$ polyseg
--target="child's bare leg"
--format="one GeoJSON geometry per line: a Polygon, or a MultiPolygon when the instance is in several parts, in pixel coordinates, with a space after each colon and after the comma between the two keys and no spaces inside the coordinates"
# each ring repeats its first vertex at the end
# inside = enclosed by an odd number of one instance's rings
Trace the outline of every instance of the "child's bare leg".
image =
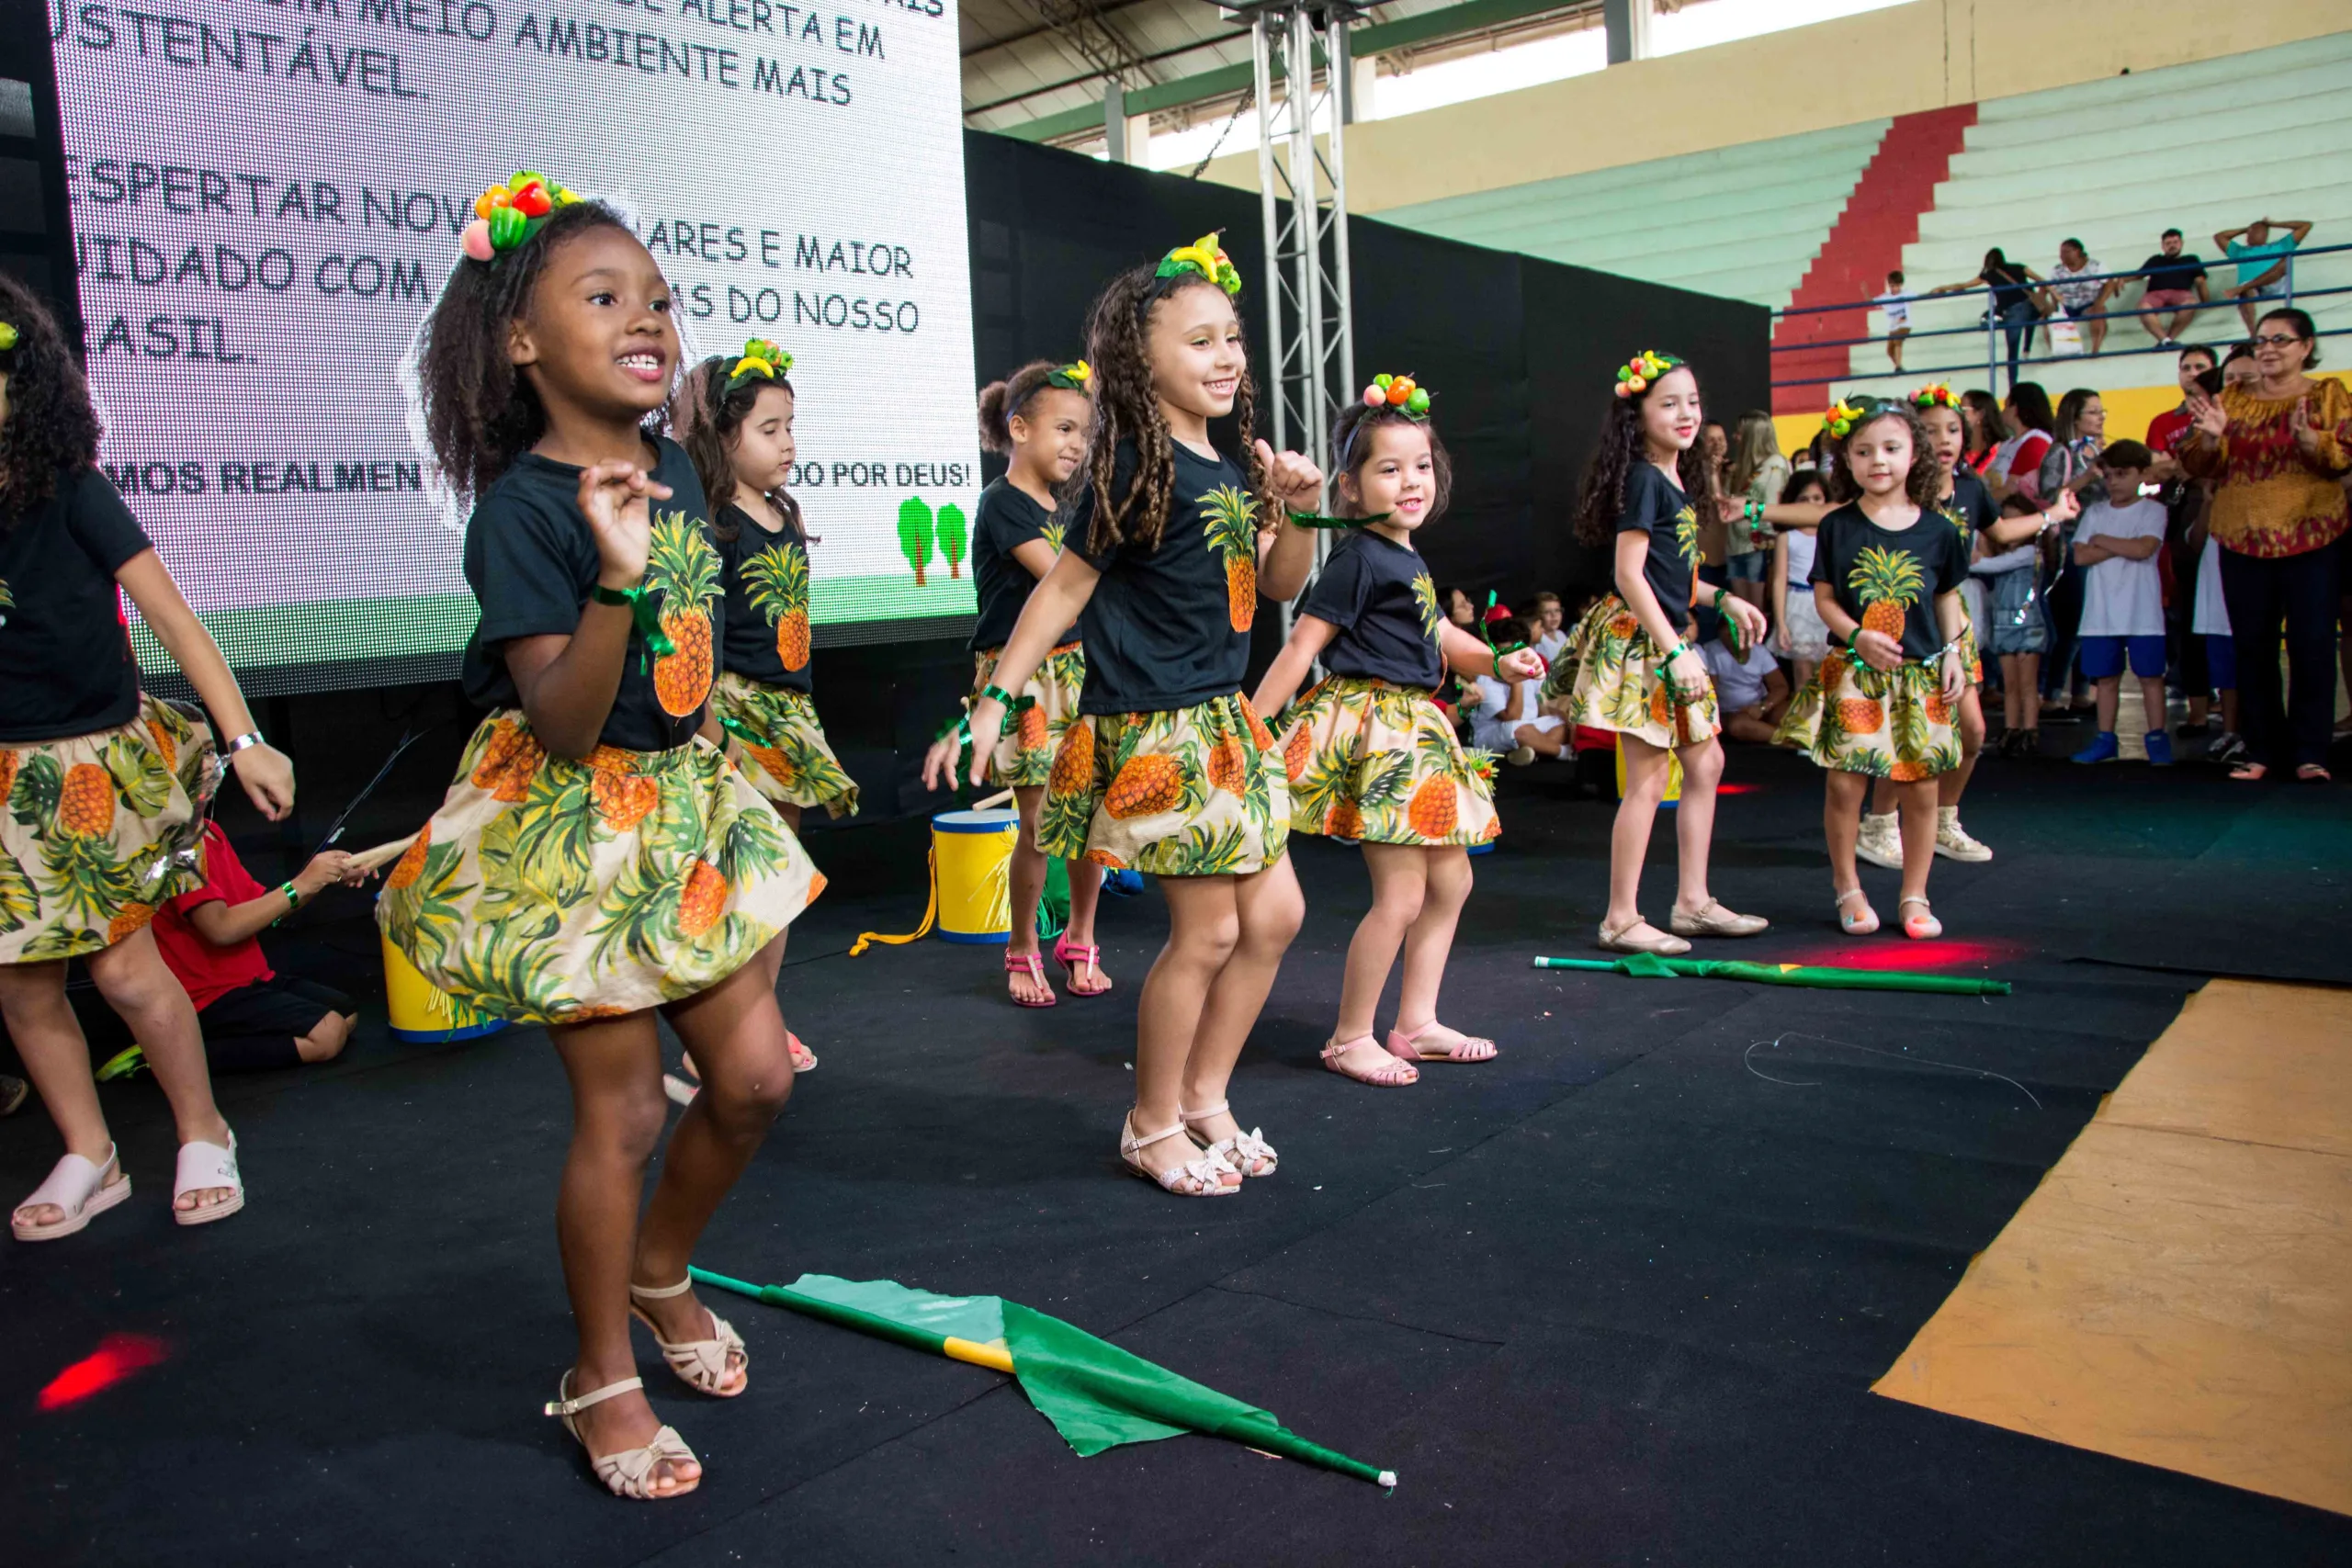
{"type": "MultiPolygon", "coordinates": [[[[556,1224],[567,1286],[580,1337],[580,1354],[570,1377],[575,1397],[638,1375],[630,1340],[628,1290],[637,1247],[637,1219],[645,1170],[662,1131],[667,1107],[660,1081],[660,1047],[652,1012],[644,1010],[619,1019],[552,1028],[549,1032],[571,1082],[574,1127],[559,1192],[556,1224]]],[[[650,1443],[662,1425],[640,1391],[631,1391],[581,1411],[574,1418],[589,1454],[602,1456],[650,1443]]],[[[650,1488],[659,1495],[673,1495],[699,1477],[700,1465],[680,1461],[656,1466],[650,1488]]]]}
{"type": "MultiPolygon", "coordinates": [[[[1037,822],[1045,792],[1043,786],[1023,786],[1013,790],[1020,821],[1009,867],[1010,930],[1007,955],[1020,957],[1040,952],[1035,915],[1046,877],[1046,857],[1036,847],[1037,822]]],[[[1053,999],[1052,987],[1035,980],[1027,972],[1008,971],[1006,977],[1011,995],[1016,999],[1040,1003],[1053,999]]]]}
{"type": "Polygon", "coordinates": [[[1543,756],[1556,758],[1564,753],[1566,747],[1566,733],[1565,726],[1544,730],[1532,725],[1521,725],[1514,733],[1514,739],[1543,756]]]}
{"type": "Polygon", "coordinates": [[[1677,907],[1689,914],[1702,913],[1713,900],[1708,887],[1708,867],[1717,789],[1724,768],[1724,753],[1720,742],[1712,738],[1703,742],[1679,750],[1684,779],[1676,821],[1679,865],[1677,907]]]}
{"type": "MultiPolygon", "coordinates": [[[[1406,934],[1403,972],[1396,1028],[1411,1037],[1436,1021],[1438,997],[1459,916],[1473,886],[1474,874],[1466,850],[1456,845],[1434,849],[1407,851],[1421,857],[1425,864],[1426,892],[1419,913],[1406,934]]],[[[1440,1026],[1424,1043],[1432,1048],[1452,1043],[1447,1037],[1453,1032],[1440,1026]]]]}
{"type": "Polygon", "coordinates": [[[1343,1055],[1348,1063],[1367,1071],[1381,1066],[1388,1054],[1374,1037],[1379,1000],[1400,946],[1422,913],[1428,890],[1429,852],[1413,846],[1366,843],[1361,846],[1373,888],[1373,900],[1350,943],[1334,1040],[1358,1043],[1343,1055]]]}
{"type": "Polygon", "coordinates": [[[2162,676],[2149,677],[2139,677],[2143,694],[2147,733],[2162,735],[2168,732],[2168,713],[2165,680],[2162,676]]]}
{"type": "Polygon", "coordinates": [[[1647,939],[1664,935],[1641,919],[1638,905],[1640,878],[1657,810],[1668,786],[1669,752],[1631,734],[1620,733],[1619,739],[1623,754],[1626,777],[1625,791],[1612,826],[1609,901],[1603,924],[1622,935],[1647,939]]]}
{"type": "MultiPolygon", "coordinates": [[[[62,961],[0,964],[0,1016],[65,1145],[65,1150],[103,1167],[112,1143],[98,1100],[85,1036],[65,996],[65,963],[62,961]]],[[[65,1217],[58,1206],[43,1203],[17,1211],[32,1223],[52,1224],[65,1217]]]]}
{"type": "Polygon", "coordinates": [[[1893,782],[1888,779],[1879,778],[1871,781],[1868,808],[1871,814],[1882,816],[1895,810],[1893,782]]]}
{"type": "Polygon", "coordinates": [[[2016,655],[2018,675],[2018,682],[2022,687],[2020,715],[2022,726],[2026,730],[2037,730],[2041,702],[2039,682],[2041,656],[2037,651],[2016,655]]]}
{"type": "MultiPolygon", "coordinates": [[[[1147,1134],[1181,1124],[1188,1062],[1212,987],[1239,942],[1241,924],[1235,892],[1237,878],[1230,876],[1170,876],[1159,879],[1170,913],[1169,937],[1138,991],[1135,1104],[1130,1118],[1136,1134],[1147,1134]]],[[[1199,1150],[1186,1139],[1175,1136],[1145,1146],[1136,1157],[1155,1175],[1199,1157],[1199,1150]]]]}
{"type": "Polygon", "coordinates": [[[1897,807],[1900,813],[1904,849],[1901,890],[1904,898],[1924,897],[1935,854],[1937,787],[1932,778],[1903,783],[1897,786],[1897,807]]]}
{"type": "MultiPolygon", "coordinates": [[[[1868,778],[1862,774],[1831,770],[1825,774],[1825,839],[1832,868],[1834,891],[1841,895],[1860,887],[1856,855],[1860,812],[1867,794],[1868,778]]],[[[1871,913],[1867,898],[1849,902],[1858,916],[1871,913]]],[[[1932,853],[1932,834],[1928,850],[1932,853]]]]}
{"type": "Polygon", "coordinates": [[[2005,654],[1999,656],[1998,660],[2002,672],[2002,695],[2005,728],[2008,730],[2019,730],[2024,728],[2022,694],[2019,689],[2019,656],[2005,654]]]}
{"type": "MultiPolygon", "coordinates": [[[[2098,728],[2102,732],[2111,732],[2115,729],[2120,698],[2120,677],[2106,677],[2097,681],[2095,687],[2095,701],[2098,728]]],[[[2161,718],[2161,709],[2157,716],[2161,718]]]]}
{"type": "MultiPolygon", "coordinates": [[[[1104,880],[1102,867],[1081,859],[1066,862],[1067,878],[1069,889],[1070,913],[1064,931],[1069,942],[1076,947],[1096,946],[1095,922],[1104,880]]],[[[1080,975],[1096,987],[1108,986],[1108,978],[1099,963],[1091,965],[1091,976],[1085,974],[1090,965],[1077,964],[1080,975]]]]}
{"type": "Polygon", "coordinates": [[[2220,695],[2223,731],[2232,734],[2240,734],[2238,693],[2234,687],[2221,690],[2220,695]]]}
{"type": "MultiPolygon", "coordinates": [[[[182,984],[164,964],[150,927],[86,959],[91,977],[108,1004],[131,1031],[171,1105],[180,1143],[201,1141],[226,1147],[230,1132],[215,1103],[198,1016],[182,984]]],[[[187,1213],[229,1200],[233,1189],[199,1189],[177,1195],[174,1208],[187,1213]]]]}
{"type": "MultiPolygon", "coordinates": [[[[1304,920],[1304,900],[1288,854],[1262,871],[1231,879],[1238,923],[1238,940],[1212,982],[1183,1068],[1183,1105],[1196,1109],[1227,1100],[1230,1075],[1261,1011],[1283,957],[1304,920]]],[[[1193,1122],[1193,1130],[1210,1143],[1234,1135],[1241,1128],[1229,1113],[1193,1122]]]]}
{"type": "Polygon", "coordinates": [[[1937,778],[1939,806],[1957,807],[1981,753],[1987,728],[1979,691],[1973,684],[1965,686],[1959,703],[1956,727],[1961,751],[1960,766],[1937,778]]]}

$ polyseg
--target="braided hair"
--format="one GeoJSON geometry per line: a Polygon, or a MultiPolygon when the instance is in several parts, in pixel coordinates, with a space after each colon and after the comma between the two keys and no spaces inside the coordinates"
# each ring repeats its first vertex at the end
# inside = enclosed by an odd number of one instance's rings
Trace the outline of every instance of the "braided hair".
{"type": "Polygon", "coordinates": [[[52,500],[61,478],[76,474],[96,463],[102,431],[85,377],[53,316],[28,288],[5,273],[0,273],[0,320],[16,328],[15,345],[0,351],[0,372],[7,376],[7,414],[0,428],[0,530],[52,500]]]}
{"type": "MultiPolygon", "coordinates": [[[[1642,411],[1647,398],[1657,391],[1662,377],[1639,392],[1611,398],[1580,494],[1575,525],[1576,538],[1590,547],[1608,547],[1624,510],[1626,479],[1648,458],[1642,411]]],[[[1677,480],[1701,519],[1714,516],[1714,467],[1705,455],[1702,443],[1695,441],[1677,457],[1677,480]]],[[[1696,388],[1696,369],[1686,363],[1672,368],[1690,375],[1696,388]]]]}
{"type": "Polygon", "coordinates": [[[428,315],[413,355],[413,373],[423,436],[456,501],[479,496],[547,433],[547,413],[537,393],[508,355],[512,323],[527,312],[537,285],[557,247],[594,228],[612,228],[633,233],[621,213],[600,200],[588,199],[555,208],[526,242],[489,263],[459,260],[428,315]]]}
{"type": "MultiPolygon", "coordinates": [[[[740,525],[728,513],[741,486],[731,460],[744,423],[764,390],[774,386],[797,398],[787,376],[752,379],[726,391],[730,357],[720,355],[703,360],[686,373],[670,404],[672,430],[695,468],[704,491],[714,536],[729,544],[740,536],[740,525]]],[[[803,518],[797,501],[782,489],[763,492],[766,500],[798,531],[803,518]]]]}
{"type": "MultiPolygon", "coordinates": [[[[1160,280],[1152,266],[1143,265],[1121,273],[1109,283],[1089,310],[1086,357],[1094,368],[1097,417],[1085,461],[1086,490],[1094,502],[1084,548],[1098,555],[1131,542],[1156,552],[1165,529],[1171,500],[1174,468],[1173,438],[1152,384],[1148,333],[1150,312],[1186,288],[1218,287],[1193,274],[1160,280]],[[1132,484],[1124,499],[1113,495],[1117,448],[1123,440],[1134,443],[1139,462],[1132,484]]],[[[1246,359],[1239,372],[1234,412],[1252,491],[1263,494],[1267,477],[1254,446],[1255,388],[1246,359]]]]}

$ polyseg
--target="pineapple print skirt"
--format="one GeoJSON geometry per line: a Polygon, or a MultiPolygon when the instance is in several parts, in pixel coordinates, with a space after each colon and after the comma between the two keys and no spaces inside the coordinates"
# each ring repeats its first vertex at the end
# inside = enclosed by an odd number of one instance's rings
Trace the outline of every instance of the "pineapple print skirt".
{"type": "Polygon", "coordinates": [[[1238,693],[1184,709],[1161,712],[1079,716],[1069,725],[1055,758],[1037,830],[1037,848],[1046,855],[1170,876],[1257,874],[1282,860],[1291,820],[1286,788],[1270,732],[1238,693]]]}
{"type": "Polygon", "coordinates": [[[1580,620],[1542,688],[1543,710],[1577,725],[1633,735],[1662,750],[1700,744],[1720,733],[1722,726],[1713,682],[1702,678],[1696,690],[1673,691],[1658,672],[1663,654],[1622,599],[1613,593],[1603,597],[1580,620]]]}
{"type": "Polygon", "coordinates": [[[1961,761],[1952,705],[1944,702],[1937,666],[1907,661],[1891,671],[1877,671],[1846,651],[1833,649],[1793,700],[1776,734],[1775,743],[1791,745],[1824,768],[1909,783],[1957,769],[1961,761]]]}
{"type": "Polygon", "coordinates": [[[1318,683],[1291,710],[1281,750],[1287,779],[1292,830],[1368,842],[1421,847],[1470,846],[1496,838],[1500,830],[1492,795],[1490,752],[1464,752],[1450,724],[1427,692],[1366,677],[1334,675],[1318,683]]]}
{"type": "Polygon", "coordinates": [[[218,774],[210,728],[142,691],[138,718],[116,728],[62,739],[0,747],[0,964],[44,962],[102,951],[147,925],[163,901],[202,883],[197,847],[218,774]]]}
{"type": "Polygon", "coordinates": [[[766,686],[732,672],[720,672],[711,689],[710,703],[727,734],[725,750],[759,794],[773,801],[806,807],[822,805],[834,818],[856,813],[860,790],[829,746],[809,695],[794,690],[766,686]]]}
{"type": "Polygon", "coordinates": [[[700,739],[664,752],[633,752],[605,746],[578,761],[548,756],[518,711],[493,712],[472,736],[442,805],[387,877],[377,917],[383,932],[436,987],[484,1012],[514,1022],[565,1023],[621,1015],[705,991],[748,962],[822,890],[823,880],[778,817],[716,747],[700,739]]]}
{"type": "MultiPolygon", "coordinates": [[[[989,783],[997,788],[1041,786],[1048,783],[1054,758],[1070,724],[1076,719],[1084,681],[1085,667],[1081,643],[1073,641],[1054,649],[1016,696],[1027,696],[1035,700],[1001,736],[990,759],[989,783]]],[[[973,695],[991,682],[1001,647],[977,652],[973,695]]]]}

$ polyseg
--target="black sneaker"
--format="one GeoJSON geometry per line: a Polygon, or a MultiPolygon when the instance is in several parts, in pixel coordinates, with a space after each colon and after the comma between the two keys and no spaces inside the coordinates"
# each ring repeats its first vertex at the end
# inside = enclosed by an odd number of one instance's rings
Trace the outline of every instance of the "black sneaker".
{"type": "Polygon", "coordinates": [[[2205,760],[2234,767],[2249,760],[2251,750],[2242,737],[2234,732],[2224,732],[2207,744],[2204,753],[2205,760]]]}

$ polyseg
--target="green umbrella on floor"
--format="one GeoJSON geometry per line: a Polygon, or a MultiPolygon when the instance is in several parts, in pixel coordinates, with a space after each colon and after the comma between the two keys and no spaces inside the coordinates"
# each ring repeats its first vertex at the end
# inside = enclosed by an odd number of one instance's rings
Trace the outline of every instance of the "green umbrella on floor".
{"type": "Polygon", "coordinates": [[[2012,988],[2008,982],[1981,978],[1743,961],[1670,958],[1645,953],[1625,955],[1613,961],[1535,957],[1533,967],[1611,973],[1635,977],[1712,977],[1802,987],[1922,992],[1966,995],[2009,995],[2012,988]]]}
{"type": "Polygon", "coordinates": [[[1193,1432],[1229,1438],[1259,1450],[1329,1468],[1385,1487],[1396,1486],[1396,1475],[1299,1438],[1268,1413],[1188,1380],[1046,1314],[998,1297],[945,1297],[886,1280],[857,1281],[805,1274],[789,1286],[761,1286],[695,1268],[694,1280],[916,1348],[1013,1375],[1029,1399],[1083,1458],[1123,1444],[1155,1440],[1193,1432]]]}

